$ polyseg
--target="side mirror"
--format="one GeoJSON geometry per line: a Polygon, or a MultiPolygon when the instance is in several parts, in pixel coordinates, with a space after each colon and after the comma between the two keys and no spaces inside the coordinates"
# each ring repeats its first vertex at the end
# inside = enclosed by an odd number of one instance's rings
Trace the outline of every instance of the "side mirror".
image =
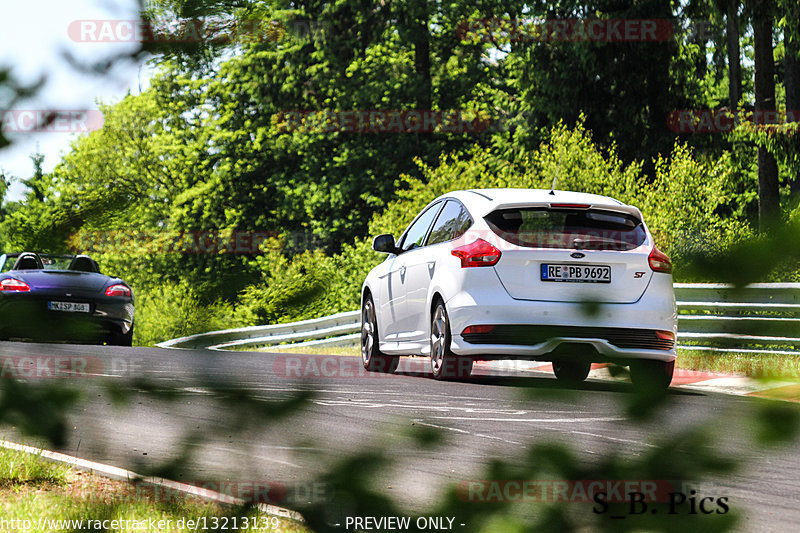
{"type": "Polygon", "coordinates": [[[372,247],[375,251],[392,254],[397,252],[393,235],[389,234],[381,234],[383,235],[376,236],[373,241],[372,247]]]}

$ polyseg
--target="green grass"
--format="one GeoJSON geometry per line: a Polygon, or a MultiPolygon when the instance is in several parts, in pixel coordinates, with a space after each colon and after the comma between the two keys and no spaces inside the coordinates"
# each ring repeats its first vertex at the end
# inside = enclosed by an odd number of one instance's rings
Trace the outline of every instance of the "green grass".
{"type": "Polygon", "coordinates": [[[800,378],[800,356],[781,354],[752,354],[732,352],[712,352],[678,349],[678,368],[725,373],[761,378],[788,379],[795,379],[800,378]]]}
{"type": "Polygon", "coordinates": [[[108,521],[101,524],[108,532],[147,531],[151,520],[155,523],[162,522],[157,530],[175,532],[202,530],[202,527],[188,527],[186,519],[203,520],[209,529],[217,519],[219,526],[226,524],[230,531],[235,516],[239,527],[243,524],[242,517],[249,517],[251,522],[257,520],[260,527],[240,528],[239,531],[264,531],[294,533],[304,533],[308,531],[303,525],[297,522],[267,515],[251,510],[241,513],[236,508],[205,502],[196,498],[184,497],[172,491],[167,495],[151,490],[145,490],[127,482],[110,480],[45,460],[38,456],[8,449],[0,449],[0,532],[13,531],[65,531],[99,529],[98,523],[91,524],[86,521],[108,521]],[[72,524],[47,522],[73,520],[72,524]]]}
{"type": "Polygon", "coordinates": [[[256,349],[250,348],[250,350],[279,353],[296,353],[314,355],[332,355],[355,356],[360,356],[360,348],[358,345],[348,346],[335,346],[335,347],[320,345],[316,345],[301,347],[297,347],[290,345],[273,345],[271,346],[263,346],[256,349]]]}
{"type": "Polygon", "coordinates": [[[65,465],[50,462],[43,459],[39,456],[15,450],[0,448],[0,487],[7,487],[28,485],[33,486],[47,484],[58,486],[66,485],[70,468],[65,465]]]}

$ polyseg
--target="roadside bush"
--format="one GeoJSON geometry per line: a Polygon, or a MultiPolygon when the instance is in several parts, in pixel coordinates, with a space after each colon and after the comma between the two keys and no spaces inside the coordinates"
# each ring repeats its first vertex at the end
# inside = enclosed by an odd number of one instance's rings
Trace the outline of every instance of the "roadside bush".
{"type": "Polygon", "coordinates": [[[170,339],[198,333],[235,327],[242,325],[234,315],[232,304],[223,302],[206,305],[189,282],[183,281],[176,283],[168,283],[135,292],[136,306],[134,345],[148,346],[170,339]]]}
{"type": "Polygon", "coordinates": [[[263,324],[280,321],[300,320],[317,316],[317,312],[322,309],[331,309],[330,288],[335,282],[336,273],[329,259],[320,250],[302,252],[290,260],[278,252],[270,252],[255,259],[255,263],[261,267],[264,278],[263,282],[249,286],[240,295],[237,312],[239,317],[246,322],[263,324]]]}
{"type": "Polygon", "coordinates": [[[656,179],[654,183],[643,188],[638,204],[660,248],[671,255],[676,266],[676,276],[680,277],[682,273],[681,265],[697,254],[711,255],[720,253],[734,244],[753,237],[754,231],[748,223],[745,214],[745,207],[755,196],[755,186],[748,195],[737,192],[730,155],[726,153],[713,163],[695,159],[691,149],[686,145],[676,144],[669,159],[660,157],[655,161],[656,179]]]}

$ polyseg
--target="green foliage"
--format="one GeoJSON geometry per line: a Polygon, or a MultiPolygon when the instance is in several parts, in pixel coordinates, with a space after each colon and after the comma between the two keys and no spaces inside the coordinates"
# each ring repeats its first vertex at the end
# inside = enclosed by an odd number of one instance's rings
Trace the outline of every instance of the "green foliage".
{"type": "MultiPolygon", "coordinates": [[[[799,119],[788,114],[785,110],[779,112],[772,118],[761,116],[747,116],[742,112],[736,126],[729,136],[736,142],[766,148],[776,159],[779,165],[782,185],[788,185],[800,175],[800,122],[795,122],[799,119]]],[[[796,113],[795,109],[789,111],[796,113]]]]}
{"type": "Polygon", "coordinates": [[[748,204],[755,200],[756,194],[751,186],[743,192],[738,191],[730,155],[726,153],[714,161],[697,160],[691,148],[677,143],[669,159],[659,157],[655,162],[656,179],[640,197],[639,206],[660,247],[672,255],[678,266],[677,277],[681,277],[681,265],[689,256],[700,252],[708,254],[716,253],[752,236],[753,232],[747,221],[745,210],[748,204]]]}
{"type": "MultiPolygon", "coordinates": [[[[615,144],[622,160],[628,163],[638,160],[645,163],[647,176],[652,178],[651,159],[668,152],[674,138],[667,128],[667,117],[672,110],[707,106],[701,99],[702,71],[698,72],[697,58],[705,59],[705,49],[680,37],[663,39],[656,43],[609,42],[578,38],[574,42],[553,38],[511,40],[507,48],[510,52],[505,59],[506,83],[515,90],[507,91],[519,100],[518,111],[530,116],[531,128],[513,139],[514,143],[522,142],[525,148],[534,149],[540,138],[537,134],[539,128],[547,129],[560,121],[572,123],[583,114],[590,129],[595,132],[598,143],[607,148],[615,144]]],[[[539,17],[544,20],[631,19],[669,19],[677,25],[688,24],[692,13],[686,13],[687,6],[655,0],[647,0],[635,3],[583,2],[565,0],[554,2],[534,2],[528,5],[527,32],[532,33],[530,18],[539,17]]]]}
{"type": "Polygon", "coordinates": [[[349,311],[358,307],[361,284],[368,271],[380,261],[366,239],[361,239],[352,245],[345,245],[341,253],[331,256],[325,255],[321,250],[309,251],[296,255],[291,260],[275,250],[257,258],[255,262],[260,267],[264,277],[262,282],[250,286],[241,293],[237,306],[237,316],[240,321],[252,324],[263,324],[285,322],[315,318],[328,314],[349,311]]]}
{"type": "Polygon", "coordinates": [[[796,438],[800,429],[800,415],[797,410],[793,406],[769,403],[761,406],[759,415],[754,420],[756,437],[760,443],[767,445],[778,445],[793,442],[796,438]]]}
{"type": "Polygon", "coordinates": [[[321,305],[330,308],[332,302],[326,297],[335,275],[332,265],[319,250],[296,255],[291,263],[277,252],[255,260],[264,267],[265,283],[251,286],[242,292],[240,299],[243,308],[240,312],[245,316],[248,322],[268,324],[289,319],[296,320],[317,317],[316,313],[321,305]]]}
{"type": "Polygon", "coordinates": [[[0,389],[0,424],[15,427],[24,434],[36,438],[40,438],[59,446],[66,444],[68,427],[65,418],[70,409],[78,402],[81,396],[80,391],[67,387],[62,384],[28,384],[13,378],[4,379],[0,389]]]}
{"type": "Polygon", "coordinates": [[[136,310],[134,340],[134,344],[147,346],[166,340],[198,333],[235,327],[239,325],[234,315],[232,306],[226,302],[205,303],[190,283],[184,281],[177,283],[167,283],[153,287],[144,292],[136,293],[136,310]]]}

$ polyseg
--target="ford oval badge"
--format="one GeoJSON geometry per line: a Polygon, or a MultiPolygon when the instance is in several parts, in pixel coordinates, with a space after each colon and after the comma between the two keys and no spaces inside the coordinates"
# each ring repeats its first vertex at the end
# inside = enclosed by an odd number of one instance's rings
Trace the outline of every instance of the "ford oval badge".
{"type": "Polygon", "coordinates": [[[579,259],[585,257],[585,254],[584,254],[580,252],[574,252],[570,254],[572,258],[579,259]]]}

